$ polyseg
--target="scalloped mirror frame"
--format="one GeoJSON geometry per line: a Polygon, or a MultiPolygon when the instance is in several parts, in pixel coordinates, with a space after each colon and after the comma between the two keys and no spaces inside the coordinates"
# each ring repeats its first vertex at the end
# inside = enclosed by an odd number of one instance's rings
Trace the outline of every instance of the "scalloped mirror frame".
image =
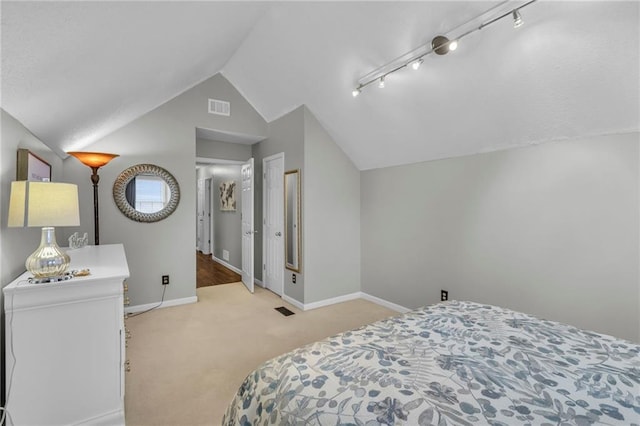
{"type": "Polygon", "coordinates": [[[119,174],[114,183],[113,188],[113,194],[114,200],[118,208],[125,216],[134,221],[150,223],[159,221],[164,219],[171,215],[176,209],[180,199],[180,191],[178,183],[172,174],[165,169],[156,165],[150,164],[138,164],[128,168],[119,174]],[[171,195],[167,205],[162,209],[153,213],[144,213],[136,210],[131,206],[126,198],[126,189],[129,182],[138,175],[150,175],[159,177],[168,185],[171,195]]]}

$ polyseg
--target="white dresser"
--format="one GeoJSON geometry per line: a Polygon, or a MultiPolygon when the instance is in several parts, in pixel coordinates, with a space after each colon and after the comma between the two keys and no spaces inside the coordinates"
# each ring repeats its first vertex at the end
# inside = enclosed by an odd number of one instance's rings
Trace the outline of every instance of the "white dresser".
{"type": "Polygon", "coordinates": [[[8,424],[17,426],[78,425],[124,425],[125,338],[123,297],[124,280],[130,276],[123,245],[119,244],[84,247],[67,251],[71,258],[71,270],[90,268],[90,275],[56,283],[32,284],[27,283],[29,274],[25,273],[4,288],[6,343],[5,359],[6,367],[7,408],[10,416],[8,424]]]}

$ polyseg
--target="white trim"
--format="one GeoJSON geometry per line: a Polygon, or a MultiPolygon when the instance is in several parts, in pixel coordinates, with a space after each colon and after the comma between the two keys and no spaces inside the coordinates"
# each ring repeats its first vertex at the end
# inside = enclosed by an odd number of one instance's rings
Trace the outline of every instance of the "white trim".
{"type": "Polygon", "coordinates": [[[400,313],[405,313],[410,311],[411,309],[362,292],[357,292],[345,295],[305,304],[298,301],[286,295],[282,295],[283,300],[291,304],[304,311],[306,311],[328,306],[335,304],[358,299],[363,299],[382,306],[400,313]]]}
{"type": "Polygon", "coordinates": [[[265,288],[265,287],[264,283],[260,280],[256,278],[254,279],[254,283],[263,288],[265,288]]]}
{"type": "Polygon", "coordinates": [[[76,426],[89,424],[94,425],[101,425],[105,426],[117,424],[124,424],[125,416],[124,409],[120,409],[109,412],[101,414],[97,416],[88,419],[84,419],[72,425],[76,426]]]}
{"type": "Polygon", "coordinates": [[[294,306],[304,311],[305,309],[305,305],[297,300],[292,298],[291,297],[284,294],[283,293],[282,298],[285,302],[289,303],[294,306]]]}
{"type": "Polygon", "coordinates": [[[209,164],[207,165],[216,164],[237,165],[241,165],[246,163],[246,161],[234,160],[220,159],[216,158],[200,157],[196,157],[196,165],[202,165],[209,164]]]}
{"type": "Polygon", "coordinates": [[[212,260],[239,274],[242,275],[242,271],[234,266],[212,255],[212,260]]]}
{"type": "Polygon", "coordinates": [[[197,296],[190,297],[177,299],[167,300],[159,304],[158,302],[141,305],[130,306],[125,308],[125,313],[135,313],[145,311],[157,307],[158,309],[163,308],[187,304],[196,303],[198,300],[197,296]]]}
{"type": "Polygon", "coordinates": [[[366,293],[360,292],[360,297],[365,300],[372,302],[390,309],[401,313],[405,313],[411,310],[411,309],[402,306],[385,300],[368,294],[366,293]]]}
{"type": "Polygon", "coordinates": [[[359,292],[349,294],[332,298],[306,304],[304,304],[304,310],[310,310],[335,304],[357,299],[361,298],[361,293],[359,292]]]}

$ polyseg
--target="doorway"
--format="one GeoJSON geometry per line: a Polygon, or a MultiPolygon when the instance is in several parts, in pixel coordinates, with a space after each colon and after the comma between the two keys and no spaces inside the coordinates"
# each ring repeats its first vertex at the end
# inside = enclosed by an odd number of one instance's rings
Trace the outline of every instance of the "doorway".
{"type": "MultiPolygon", "coordinates": [[[[243,268],[244,256],[242,247],[244,243],[242,217],[243,201],[241,197],[242,175],[242,169],[244,162],[203,158],[196,158],[196,180],[197,184],[196,211],[196,247],[196,287],[201,287],[242,281],[241,277],[243,268]]],[[[244,207],[252,210],[252,205],[244,207]]]]}

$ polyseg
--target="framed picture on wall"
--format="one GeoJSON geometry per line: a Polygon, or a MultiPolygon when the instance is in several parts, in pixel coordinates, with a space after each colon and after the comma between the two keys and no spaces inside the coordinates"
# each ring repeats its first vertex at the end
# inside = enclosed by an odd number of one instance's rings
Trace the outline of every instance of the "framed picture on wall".
{"type": "Polygon", "coordinates": [[[228,181],[226,182],[222,182],[219,187],[220,193],[220,211],[236,211],[236,204],[235,193],[236,181],[228,181]]]}
{"type": "Polygon", "coordinates": [[[21,181],[25,180],[30,181],[51,181],[51,165],[27,149],[18,149],[17,156],[17,173],[16,180],[21,181]]]}

